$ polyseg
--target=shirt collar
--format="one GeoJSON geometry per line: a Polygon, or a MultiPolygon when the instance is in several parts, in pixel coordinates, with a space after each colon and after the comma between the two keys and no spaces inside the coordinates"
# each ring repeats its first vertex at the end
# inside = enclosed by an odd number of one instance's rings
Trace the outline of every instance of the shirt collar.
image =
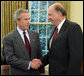
{"type": "Polygon", "coordinates": [[[62,26],[66,19],[65,17],[60,24],[59,24],[57,28],[58,28],[58,34],[62,26]]]}
{"type": "Polygon", "coordinates": [[[17,29],[20,34],[23,33],[23,32],[18,26],[17,29]]]}
{"type": "MultiPolygon", "coordinates": [[[[24,31],[22,31],[18,26],[17,29],[18,31],[21,35],[24,31]]],[[[27,30],[25,30],[26,34],[27,32],[27,30]]]]}

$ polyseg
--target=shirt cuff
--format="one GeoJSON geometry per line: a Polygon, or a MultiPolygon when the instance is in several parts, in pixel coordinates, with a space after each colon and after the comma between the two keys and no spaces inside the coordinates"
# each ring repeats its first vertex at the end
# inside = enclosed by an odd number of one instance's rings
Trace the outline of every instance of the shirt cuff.
{"type": "Polygon", "coordinates": [[[29,62],[28,70],[30,70],[30,66],[31,62],[29,62]]]}

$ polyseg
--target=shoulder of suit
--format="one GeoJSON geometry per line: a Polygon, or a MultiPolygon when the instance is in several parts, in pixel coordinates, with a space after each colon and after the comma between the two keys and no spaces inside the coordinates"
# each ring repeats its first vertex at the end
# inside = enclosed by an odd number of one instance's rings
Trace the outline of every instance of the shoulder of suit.
{"type": "Polygon", "coordinates": [[[79,24],[75,22],[67,20],[68,29],[69,31],[72,30],[70,31],[80,29],[81,31],[81,28],[79,24]]]}
{"type": "Polygon", "coordinates": [[[81,26],[77,23],[72,21],[67,20],[66,22],[69,27],[79,27],[81,26]]]}
{"type": "Polygon", "coordinates": [[[33,30],[28,30],[32,33],[38,34],[39,33],[33,30]]]}
{"type": "Polygon", "coordinates": [[[78,25],[78,23],[72,21],[66,20],[69,24],[74,25],[78,25]]]}
{"type": "Polygon", "coordinates": [[[4,38],[12,38],[14,36],[14,32],[17,30],[14,30],[10,32],[6,35],[5,36],[4,38]]]}

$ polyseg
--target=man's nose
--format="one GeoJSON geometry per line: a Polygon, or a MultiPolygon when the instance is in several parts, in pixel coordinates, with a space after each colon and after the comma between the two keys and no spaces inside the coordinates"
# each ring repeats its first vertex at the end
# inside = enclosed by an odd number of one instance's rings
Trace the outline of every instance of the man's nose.
{"type": "Polygon", "coordinates": [[[48,15],[48,20],[50,20],[50,17],[48,15]]]}

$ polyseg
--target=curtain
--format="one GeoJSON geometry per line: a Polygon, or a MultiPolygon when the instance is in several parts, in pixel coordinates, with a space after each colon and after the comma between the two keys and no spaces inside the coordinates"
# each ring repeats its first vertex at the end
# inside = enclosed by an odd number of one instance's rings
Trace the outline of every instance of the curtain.
{"type": "Polygon", "coordinates": [[[17,9],[22,8],[26,9],[26,1],[1,1],[1,47],[3,47],[3,40],[4,36],[16,28],[16,25],[14,21],[14,13],[17,9]]]}

